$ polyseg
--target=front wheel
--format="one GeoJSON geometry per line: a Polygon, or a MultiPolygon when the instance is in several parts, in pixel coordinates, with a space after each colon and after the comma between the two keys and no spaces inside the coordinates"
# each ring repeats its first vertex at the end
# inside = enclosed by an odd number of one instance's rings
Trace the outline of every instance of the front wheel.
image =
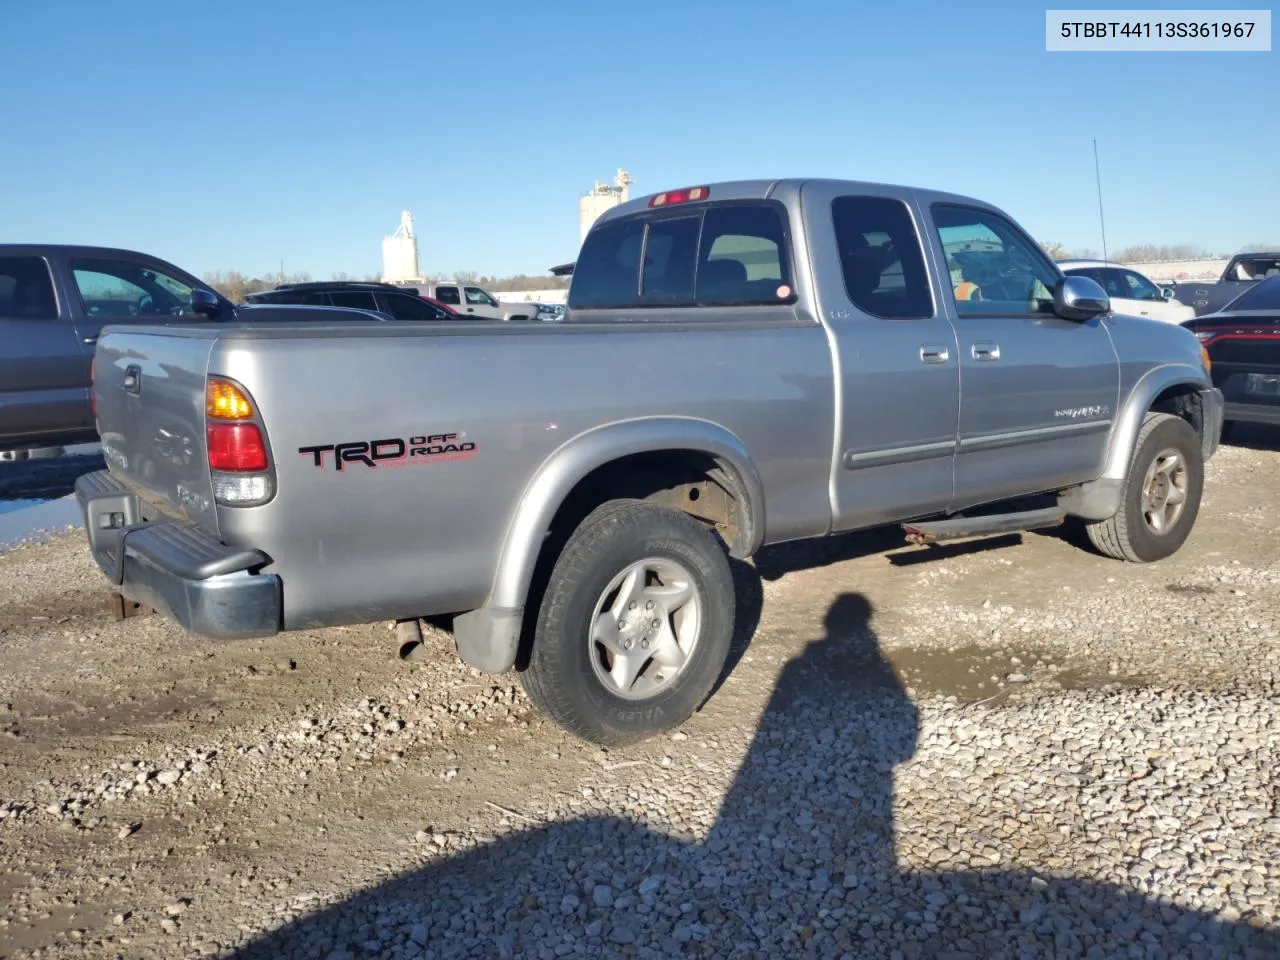
{"type": "Polygon", "coordinates": [[[1133,562],[1152,562],[1166,558],[1180,549],[1190,533],[1198,513],[1203,487],[1204,462],[1200,437],[1187,422],[1176,416],[1160,413],[1148,413],[1138,437],[1117,513],[1109,519],[1089,524],[1086,529],[1093,545],[1106,556],[1133,562]]]}
{"type": "Polygon", "coordinates": [[[641,501],[612,501],[593,511],[573,533],[557,560],[541,606],[528,665],[521,673],[522,685],[534,703],[567,731],[598,745],[619,745],[635,742],[686,721],[706,699],[723,668],[730,649],[735,613],[735,597],[731,570],[720,542],[706,527],[688,515],[641,501]]]}

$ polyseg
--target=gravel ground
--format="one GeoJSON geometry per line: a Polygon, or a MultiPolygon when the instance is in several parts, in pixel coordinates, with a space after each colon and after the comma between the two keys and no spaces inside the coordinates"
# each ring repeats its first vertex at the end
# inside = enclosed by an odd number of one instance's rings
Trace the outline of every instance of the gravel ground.
{"type": "Polygon", "coordinates": [[[461,666],[444,631],[429,630],[421,657],[401,663],[386,625],[301,633],[227,645],[188,636],[156,616],[111,622],[99,577],[75,536],[0,554],[0,957],[364,958],[369,957],[1280,957],[1280,851],[1277,609],[1280,442],[1263,430],[1246,430],[1210,464],[1201,521],[1186,548],[1169,562],[1136,568],[1081,551],[1073,531],[917,549],[884,532],[773,550],[741,570],[740,659],[705,710],[673,735],[617,752],[575,742],[533,712],[512,677],[490,678],[461,666]]]}

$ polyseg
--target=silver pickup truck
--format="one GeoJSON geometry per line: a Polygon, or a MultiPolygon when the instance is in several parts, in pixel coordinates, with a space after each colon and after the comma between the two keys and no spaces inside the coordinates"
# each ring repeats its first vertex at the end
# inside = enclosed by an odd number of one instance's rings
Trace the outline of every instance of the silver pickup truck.
{"type": "Polygon", "coordinates": [[[450,615],[462,660],[489,673],[517,669],[532,700],[569,731],[600,744],[627,743],[684,722],[710,693],[727,660],[736,609],[729,557],[748,558],[764,545],[900,522],[914,541],[1038,528],[1081,517],[1100,553],[1135,562],[1156,561],[1177,551],[1191,530],[1200,504],[1204,463],[1218,445],[1223,407],[1196,336],[1176,326],[1114,314],[1095,281],[1063,275],[1024,231],[996,207],[960,196],[866,182],[780,180],[713,184],[635,199],[607,212],[591,230],[577,259],[565,321],[555,324],[216,324],[106,329],[97,346],[94,395],[108,471],[84,476],[78,488],[92,551],[118,597],[158,609],[201,635],[242,638],[331,625],[450,615]],[[958,265],[984,256],[981,289],[958,265]]]}

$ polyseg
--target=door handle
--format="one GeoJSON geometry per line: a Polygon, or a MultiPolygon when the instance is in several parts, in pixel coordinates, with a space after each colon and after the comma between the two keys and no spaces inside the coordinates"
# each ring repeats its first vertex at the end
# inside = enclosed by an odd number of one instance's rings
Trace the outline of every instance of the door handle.
{"type": "Polygon", "coordinates": [[[949,358],[949,352],[947,348],[943,346],[929,346],[927,345],[920,348],[920,361],[927,364],[945,363],[949,358]]]}
{"type": "Polygon", "coordinates": [[[994,361],[1000,359],[1000,349],[997,344],[989,342],[972,344],[971,353],[974,360],[979,361],[994,361]]]}
{"type": "Polygon", "coordinates": [[[95,345],[99,337],[95,336],[84,337],[82,342],[87,345],[95,345]]]}

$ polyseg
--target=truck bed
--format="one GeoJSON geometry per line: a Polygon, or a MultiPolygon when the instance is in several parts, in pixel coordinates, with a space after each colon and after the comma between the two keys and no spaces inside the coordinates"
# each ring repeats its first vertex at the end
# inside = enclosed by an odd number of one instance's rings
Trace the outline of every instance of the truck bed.
{"type": "Polygon", "coordinates": [[[100,340],[97,391],[109,469],[231,546],[253,546],[273,559],[263,570],[283,579],[285,628],[460,611],[482,603],[514,512],[541,465],[558,448],[602,426],[644,416],[693,419],[723,426],[754,454],[768,498],[767,535],[774,540],[821,534],[829,528],[834,397],[830,350],[821,326],[788,307],[746,320],[725,317],[688,323],[426,324],[206,325],[118,328],[100,340]],[[215,506],[202,442],[204,377],[227,376],[248,389],[265,423],[276,475],[276,496],[262,507],[215,506]],[[332,448],[345,444],[423,440],[451,437],[458,456],[392,463],[337,462],[332,448]],[[143,404],[122,389],[126,368],[141,367],[143,404]]]}

